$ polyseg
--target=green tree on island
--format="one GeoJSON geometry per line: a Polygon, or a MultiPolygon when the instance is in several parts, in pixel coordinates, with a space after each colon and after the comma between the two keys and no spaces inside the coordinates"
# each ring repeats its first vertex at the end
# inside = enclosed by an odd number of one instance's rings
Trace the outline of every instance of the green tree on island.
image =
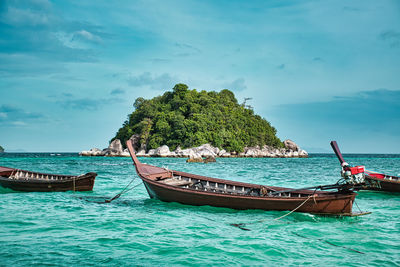
{"type": "Polygon", "coordinates": [[[226,89],[219,92],[207,91],[188,90],[188,86],[184,84],[176,84],[172,91],[167,91],[162,95],[149,100],[140,97],[136,99],[133,105],[135,109],[128,117],[113,139],[120,139],[123,144],[134,134],[140,134],[140,144],[145,145],[147,149],[156,148],[166,143],[172,151],[178,146],[185,148],[197,146],[207,143],[231,151],[242,152],[245,146],[267,145],[279,148],[284,145],[276,135],[276,129],[267,121],[258,115],[255,115],[251,107],[240,105],[232,92],[226,89]]]}

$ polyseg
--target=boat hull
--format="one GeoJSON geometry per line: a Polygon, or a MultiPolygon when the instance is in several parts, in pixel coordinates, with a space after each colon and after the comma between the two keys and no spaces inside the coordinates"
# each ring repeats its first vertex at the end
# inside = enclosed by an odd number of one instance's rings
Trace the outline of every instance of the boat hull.
{"type": "Polygon", "coordinates": [[[368,184],[373,185],[371,186],[363,186],[362,189],[365,190],[383,191],[388,192],[400,192],[400,182],[398,181],[393,181],[370,176],[366,175],[365,179],[368,184]]]}
{"type": "Polygon", "coordinates": [[[73,179],[65,181],[44,181],[32,180],[14,181],[8,178],[0,177],[0,185],[5,188],[9,188],[16,191],[35,192],[43,192],[66,191],[92,191],[94,186],[95,176],[90,176],[84,178],[73,180],[73,179]]]}
{"type": "Polygon", "coordinates": [[[58,175],[39,173],[4,167],[0,167],[0,186],[17,191],[34,192],[43,192],[66,191],[92,191],[97,174],[93,172],[78,176],[58,175]],[[24,173],[29,175],[17,178],[12,176],[17,173],[24,173]]]}
{"type": "Polygon", "coordinates": [[[194,190],[182,189],[164,185],[145,178],[142,178],[150,197],[159,199],[166,202],[177,202],[183,204],[198,206],[208,205],[210,206],[230,208],[239,210],[254,209],[283,211],[286,210],[290,211],[296,209],[297,212],[301,212],[327,214],[350,214],[352,211],[352,206],[356,195],[355,193],[337,194],[320,194],[310,197],[295,198],[273,197],[263,197],[241,196],[225,194],[219,194],[208,192],[199,192],[194,190]]]}

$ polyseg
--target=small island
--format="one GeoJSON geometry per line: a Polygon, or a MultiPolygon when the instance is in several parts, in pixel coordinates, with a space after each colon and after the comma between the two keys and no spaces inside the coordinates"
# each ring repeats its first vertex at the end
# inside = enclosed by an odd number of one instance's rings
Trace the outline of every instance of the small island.
{"type": "Polygon", "coordinates": [[[0,153],[4,152],[4,149],[1,145],[0,148],[0,153]]]}
{"type": "Polygon", "coordinates": [[[101,150],[96,148],[89,151],[82,151],[80,155],[91,156],[130,156],[125,148],[125,144],[128,139],[132,140],[138,156],[158,156],[181,157],[209,156],[218,157],[308,157],[307,151],[302,150],[291,140],[282,141],[276,136],[277,130],[266,120],[253,112],[253,108],[245,103],[239,104],[233,92],[227,89],[221,90],[220,92],[208,91],[189,90],[186,84],[176,84],[172,90],[151,99],[137,98],[133,105],[135,109],[128,117],[116,134],[111,140],[108,148],[101,150]]]}

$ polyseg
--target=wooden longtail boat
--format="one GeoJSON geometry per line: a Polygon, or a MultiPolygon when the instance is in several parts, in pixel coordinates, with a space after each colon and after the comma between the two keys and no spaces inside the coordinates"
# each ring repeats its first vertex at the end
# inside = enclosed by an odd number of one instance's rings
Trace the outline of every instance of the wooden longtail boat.
{"type": "Polygon", "coordinates": [[[97,174],[92,172],[85,174],[76,176],[41,173],[5,167],[0,167],[0,185],[5,188],[9,188],[16,191],[37,192],[66,191],[90,191],[93,189],[95,178],[97,174]]]}
{"type": "Polygon", "coordinates": [[[353,183],[361,190],[372,190],[392,192],[400,192],[400,177],[393,176],[375,172],[366,170],[364,166],[357,166],[353,167],[348,164],[344,159],[342,153],[341,153],[336,141],[331,141],[331,145],[342,166],[342,176],[346,179],[353,180],[353,183]]]}
{"type": "Polygon", "coordinates": [[[207,177],[178,171],[174,171],[154,166],[141,163],[136,156],[131,141],[127,140],[127,145],[138,175],[142,180],[150,197],[159,199],[168,202],[176,202],[184,204],[199,206],[206,205],[236,209],[250,209],[273,210],[281,211],[286,210],[311,213],[323,214],[346,215],[352,215],[352,208],[356,193],[346,190],[333,192],[312,190],[294,189],[245,183],[207,177]]]}
{"type": "Polygon", "coordinates": [[[368,185],[363,186],[363,189],[374,190],[392,192],[400,192],[400,177],[392,176],[365,170],[365,179],[368,185]]]}

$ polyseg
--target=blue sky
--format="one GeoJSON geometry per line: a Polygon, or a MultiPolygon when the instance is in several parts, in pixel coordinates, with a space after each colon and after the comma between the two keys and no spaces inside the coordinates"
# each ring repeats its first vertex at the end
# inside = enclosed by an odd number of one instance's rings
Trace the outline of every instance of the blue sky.
{"type": "Polygon", "coordinates": [[[151,98],[171,89],[178,82],[186,83],[190,88],[218,91],[225,88],[232,90],[241,103],[245,97],[251,97],[250,103],[256,112],[271,122],[278,129],[278,135],[282,140],[289,138],[310,151],[330,151],[329,140],[337,140],[344,152],[369,153],[400,153],[400,3],[396,1],[127,1],[53,1],[42,0],[22,1],[2,1],[0,3],[0,144],[8,150],[43,151],[79,151],[95,147],[104,148],[133,109],[132,104],[137,97],[151,98]]]}

